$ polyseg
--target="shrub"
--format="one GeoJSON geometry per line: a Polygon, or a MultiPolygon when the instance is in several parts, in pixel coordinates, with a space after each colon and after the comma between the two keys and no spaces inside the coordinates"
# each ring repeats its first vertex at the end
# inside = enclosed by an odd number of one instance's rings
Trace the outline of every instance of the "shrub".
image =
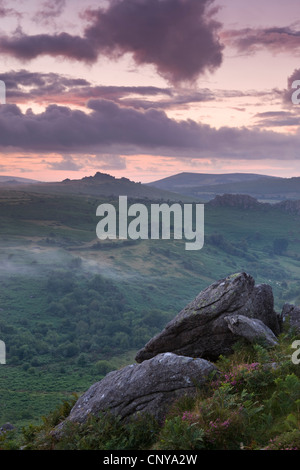
{"type": "Polygon", "coordinates": [[[204,431],[197,426],[197,422],[191,422],[180,416],[176,416],[166,420],[160,434],[157,446],[158,449],[169,450],[187,450],[204,449],[204,444],[203,439],[204,435],[204,431]]]}
{"type": "Polygon", "coordinates": [[[265,447],[264,446],[264,450],[300,450],[300,430],[298,429],[299,430],[290,431],[282,434],[270,440],[269,444],[265,447]]]}

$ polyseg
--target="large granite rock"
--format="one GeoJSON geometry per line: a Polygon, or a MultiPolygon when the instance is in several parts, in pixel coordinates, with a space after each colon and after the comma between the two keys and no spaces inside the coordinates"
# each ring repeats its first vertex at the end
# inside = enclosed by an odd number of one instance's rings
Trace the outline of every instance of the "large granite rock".
{"type": "Polygon", "coordinates": [[[274,310],[274,300],[271,286],[265,284],[255,285],[255,280],[248,273],[238,273],[229,276],[211,285],[204,290],[173,319],[167,325],[164,330],[149,341],[136,355],[136,361],[140,363],[153,357],[162,352],[172,352],[179,355],[203,358],[214,361],[221,355],[232,353],[232,345],[242,336],[232,332],[225,318],[231,315],[239,315],[260,320],[276,335],[281,332],[281,318],[274,310]]]}
{"type": "MultiPolygon", "coordinates": [[[[154,358],[139,364],[133,364],[109,373],[100,381],[92,385],[78,400],[71,411],[67,421],[82,423],[87,419],[90,414],[94,415],[108,411],[117,415],[122,419],[141,413],[150,414],[159,420],[163,419],[167,410],[174,400],[185,394],[195,394],[196,386],[205,384],[209,379],[212,373],[218,371],[213,364],[203,359],[195,359],[170,353],[158,355],[154,358]]],[[[62,431],[58,427],[57,434],[62,431]]]]}

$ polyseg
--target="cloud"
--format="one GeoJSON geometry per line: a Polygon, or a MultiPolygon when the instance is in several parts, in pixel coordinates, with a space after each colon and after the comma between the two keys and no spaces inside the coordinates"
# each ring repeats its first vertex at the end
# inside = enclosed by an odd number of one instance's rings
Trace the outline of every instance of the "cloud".
{"type": "Polygon", "coordinates": [[[20,19],[22,18],[22,14],[16,10],[12,8],[7,8],[5,5],[5,0],[0,0],[0,16],[1,18],[9,16],[12,16],[17,18],[20,19]]]}
{"type": "MultiPolygon", "coordinates": [[[[13,70],[0,74],[0,80],[3,80],[6,86],[7,101],[11,103],[17,103],[29,101],[36,101],[40,103],[57,101],[68,102],[66,95],[70,95],[74,97],[76,93],[80,94],[83,90],[92,89],[91,84],[85,79],[66,77],[66,76],[54,73],[42,73],[32,72],[22,69],[17,71],[13,70]]],[[[73,101],[69,98],[69,103],[73,101]]],[[[86,99],[81,102],[85,103],[86,99]]]]}
{"type": "Polygon", "coordinates": [[[173,82],[194,79],[207,70],[213,70],[221,65],[222,59],[222,47],[216,35],[221,25],[214,20],[208,8],[213,2],[208,0],[118,0],[111,2],[107,10],[100,9],[89,12],[94,23],[85,30],[86,38],[95,43],[102,53],[109,57],[114,56],[118,57],[127,52],[132,53],[134,59],[137,64],[154,64],[159,74],[173,82]]]}
{"type": "Polygon", "coordinates": [[[104,170],[122,170],[126,169],[126,158],[119,155],[113,154],[99,154],[93,155],[81,154],[77,155],[76,154],[72,155],[62,155],[60,160],[51,161],[43,159],[41,163],[46,164],[48,170],[63,171],[79,171],[87,167],[92,168],[104,170]]]}
{"type": "Polygon", "coordinates": [[[110,154],[106,155],[107,154],[101,155],[97,155],[91,159],[89,159],[88,164],[91,166],[92,163],[95,168],[100,168],[103,170],[121,170],[126,169],[126,158],[119,155],[110,154]]]}
{"type": "Polygon", "coordinates": [[[42,4],[40,9],[36,12],[33,18],[34,21],[41,24],[47,25],[54,22],[55,19],[61,15],[65,8],[66,4],[66,0],[45,0],[42,4]]]}
{"type": "Polygon", "coordinates": [[[85,106],[88,100],[92,98],[99,99],[105,99],[113,101],[117,103],[121,106],[133,107],[137,109],[147,109],[151,108],[164,109],[171,109],[175,107],[187,107],[193,103],[205,102],[214,100],[216,96],[211,90],[207,89],[176,88],[148,86],[113,86],[93,85],[85,79],[73,78],[55,73],[43,73],[33,72],[22,69],[17,71],[13,70],[5,73],[0,73],[0,80],[4,81],[6,85],[6,90],[7,102],[17,104],[29,102],[33,101],[42,104],[56,103],[57,104],[73,104],[79,106],[85,106]]]}
{"type": "Polygon", "coordinates": [[[47,163],[47,165],[48,169],[52,170],[67,171],[78,171],[82,169],[84,165],[78,163],[74,161],[73,157],[68,155],[64,155],[60,161],[53,162],[49,162],[43,161],[43,163],[47,163]]]}
{"type": "MultiPolygon", "coordinates": [[[[298,148],[300,143],[299,134],[285,136],[281,133],[263,131],[255,129],[224,127],[218,129],[191,120],[177,121],[168,117],[164,111],[153,109],[143,111],[132,108],[122,107],[110,100],[89,100],[86,111],[75,110],[64,106],[50,105],[42,113],[34,113],[31,109],[24,113],[15,105],[1,105],[0,110],[0,150],[7,153],[20,150],[24,153],[58,153],[72,156],[81,154],[98,155],[137,155],[180,156],[180,158],[199,158],[262,159],[267,158],[280,159],[284,158],[295,159],[299,158],[298,148]]],[[[68,165],[74,162],[65,158],[60,164],[68,165]]],[[[116,160],[116,164],[122,163],[116,160]]]]}
{"type": "Polygon", "coordinates": [[[291,112],[281,111],[272,111],[268,112],[257,113],[254,117],[258,120],[258,126],[269,127],[289,127],[294,126],[298,128],[300,123],[299,120],[299,116],[298,116],[291,112]]]}
{"type": "Polygon", "coordinates": [[[111,59],[117,59],[129,52],[137,65],[152,64],[159,74],[173,83],[196,80],[198,76],[208,71],[213,71],[221,65],[223,48],[217,36],[221,26],[214,18],[216,9],[211,7],[215,0],[111,0],[107,8],[90,9],[86,11],[84,17],[88,22],[82,37],[63,32],[52,35],[47,34],[27,35],[19,30],[11,37],[5,36],[0,37],[0,53],[7,54],[23,60],[31,60],[41,55],[60,56],[66,58],[93,63],[102,55],[111,59]]]}
{"type": "Polygon", "coordinates": [[[288,26],[288,27],[256,28],[246,28],[239,30],[229,30],[221,32],[222,41],[228,46],[236,48],[240,53],[249,54],[253,54],[261,50],[266,49],[274,53],[285,53],[300,54],[300,31],[294,29],[288,26]]]}
{"type": "Polygon", "coordinates": [[[51,104],[74,106],[84,109],[89,99],[103,99],[115,102],[118,106],[133,108],[141,111],[150,109],[165,110],[189,110],[194,104],[212,102],[228,102],[229,108],[245,112],[245,105],[233,106],[233,99],[255,97],[261,100],[273,98],[278,95],[280,99],[283,91],[275,90],[264,91],[248,90],[243,91],[237,90],[226,90],[204,88],[188,87],[123,86],[113,86],[95,85],[84,79],[67,76],[52,72],[46,73],[34,72],[22,69],[0,73],[0,80],[5,81],[7,102],[13,104],[28,104],[32,107],[33,102],[43,106],[51,104]]]}
{"type": "Polygon", "coordinates": [[[98,55],[96,51],[92,49],[90,44],[86,39],[79,36],[73,36],[67,33],[63,32],[55,35],[41,34],[29,36],[23,33],[19,28],[13,37],[5,36],[0,37],[0,53],[13,56],[24,61],[31,60],[41,55],[47,55],[55,57],[60,56],[67,58],[74,59],[87,62],[88,63],[96,61],[98,55]]]}

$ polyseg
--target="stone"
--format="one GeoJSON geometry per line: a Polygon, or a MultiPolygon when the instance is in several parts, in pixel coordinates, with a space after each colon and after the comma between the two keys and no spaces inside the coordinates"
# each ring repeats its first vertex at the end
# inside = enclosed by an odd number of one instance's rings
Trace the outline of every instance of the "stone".
{"type": "Polygon", "coordinates": [[[133,364],[109,373],[100,381],[92,385],[77,401],[71,411],[67,421],[82,423],[91,415],[108,412],[115,414],[123,420],[141,413],[154,416],[158,421],[162,420],[173,401],[186,394],[195,394],[198,385],[203,385],[208,381],[212,373],[217,372],[216,366],[203,359],[195,359],[183,356],[178,356],[172,353],[164,353],[140,364],[133,364]]]}
{"type": "Polygon", "coordinates": [[[280,317],[274,310],[274,300],[271,286],[264,284],[256,285],[253,277],[246,273],[236,273],[214,283],[205,289],[170,321],[162,331],[151,339],[137,354],[135,359],[138,363],[151,358],[162,352],[172,352],[179,355],[198,357],[214,361],[221,355],[232,353],[232,347],[239,337],[232,333],[225,318],[231,315],[240,315],[261,320],[277,336],[281,330],[281,322],[280,317]]]}
{"type": "Polygon", "coordinates": [[[289,321],[289,323],[290,327],[294,328],[298,331],[300,332],[300,308],[294,305],[292,305],[287,303],[283,305],[282,311],[282,315],[283,321],[289,321]]]}
{"type": "Polygon", "coordinates": [[[260,320],[253,318],[249,318],[242,315],[232,315],[224,318],[227,323],[228,327],[233,334],[246,339],[247,340],[252,343],[261,339],[265,345],[273,347],[277,345],[278,343],[277,339],[273,332],[260,320]]]}
{"type": "Polygon", "coordinates": [[[7,432],[12,431],[16,428],[12,425],[12,424],[8,422],[9,423],[6,423],[0,427],[0,435],[1,435],[7,432]]]}

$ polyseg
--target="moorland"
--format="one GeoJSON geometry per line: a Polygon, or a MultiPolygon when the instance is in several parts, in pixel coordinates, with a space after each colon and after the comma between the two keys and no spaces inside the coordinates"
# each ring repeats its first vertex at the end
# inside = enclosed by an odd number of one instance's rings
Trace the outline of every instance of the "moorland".
{"type": "Polygon", "coordinates": [[[279,204],[259,203],[245,206],[242,196],[238,194],[230,205],[205,203],[205,242],[202,250],[189,252],[184,249],[184,240],[99,240],[96,235],[96,210],[99,204],[107,202],[117,205],[119,195],[130,189],[129,200],[149,205],[153,201],[193,201],[191,197],[123,179],[119,180],[98,174],[81,180],[70,180],[55,184],[3,184],[0,189],[0,338],[6,343],[7,363],[0,366],[0,425],[10,421],[16,428],[41,422],[42,417],[53,411],[61,402],[80,394],[110,371],[133,362],[137,351],[205,287],[231,273],[245,271],[252,275],[257,283],[266,282],[272,286],[276,310],[280,312],[284,303],[300,304],[300,215],[279,204]]]}

